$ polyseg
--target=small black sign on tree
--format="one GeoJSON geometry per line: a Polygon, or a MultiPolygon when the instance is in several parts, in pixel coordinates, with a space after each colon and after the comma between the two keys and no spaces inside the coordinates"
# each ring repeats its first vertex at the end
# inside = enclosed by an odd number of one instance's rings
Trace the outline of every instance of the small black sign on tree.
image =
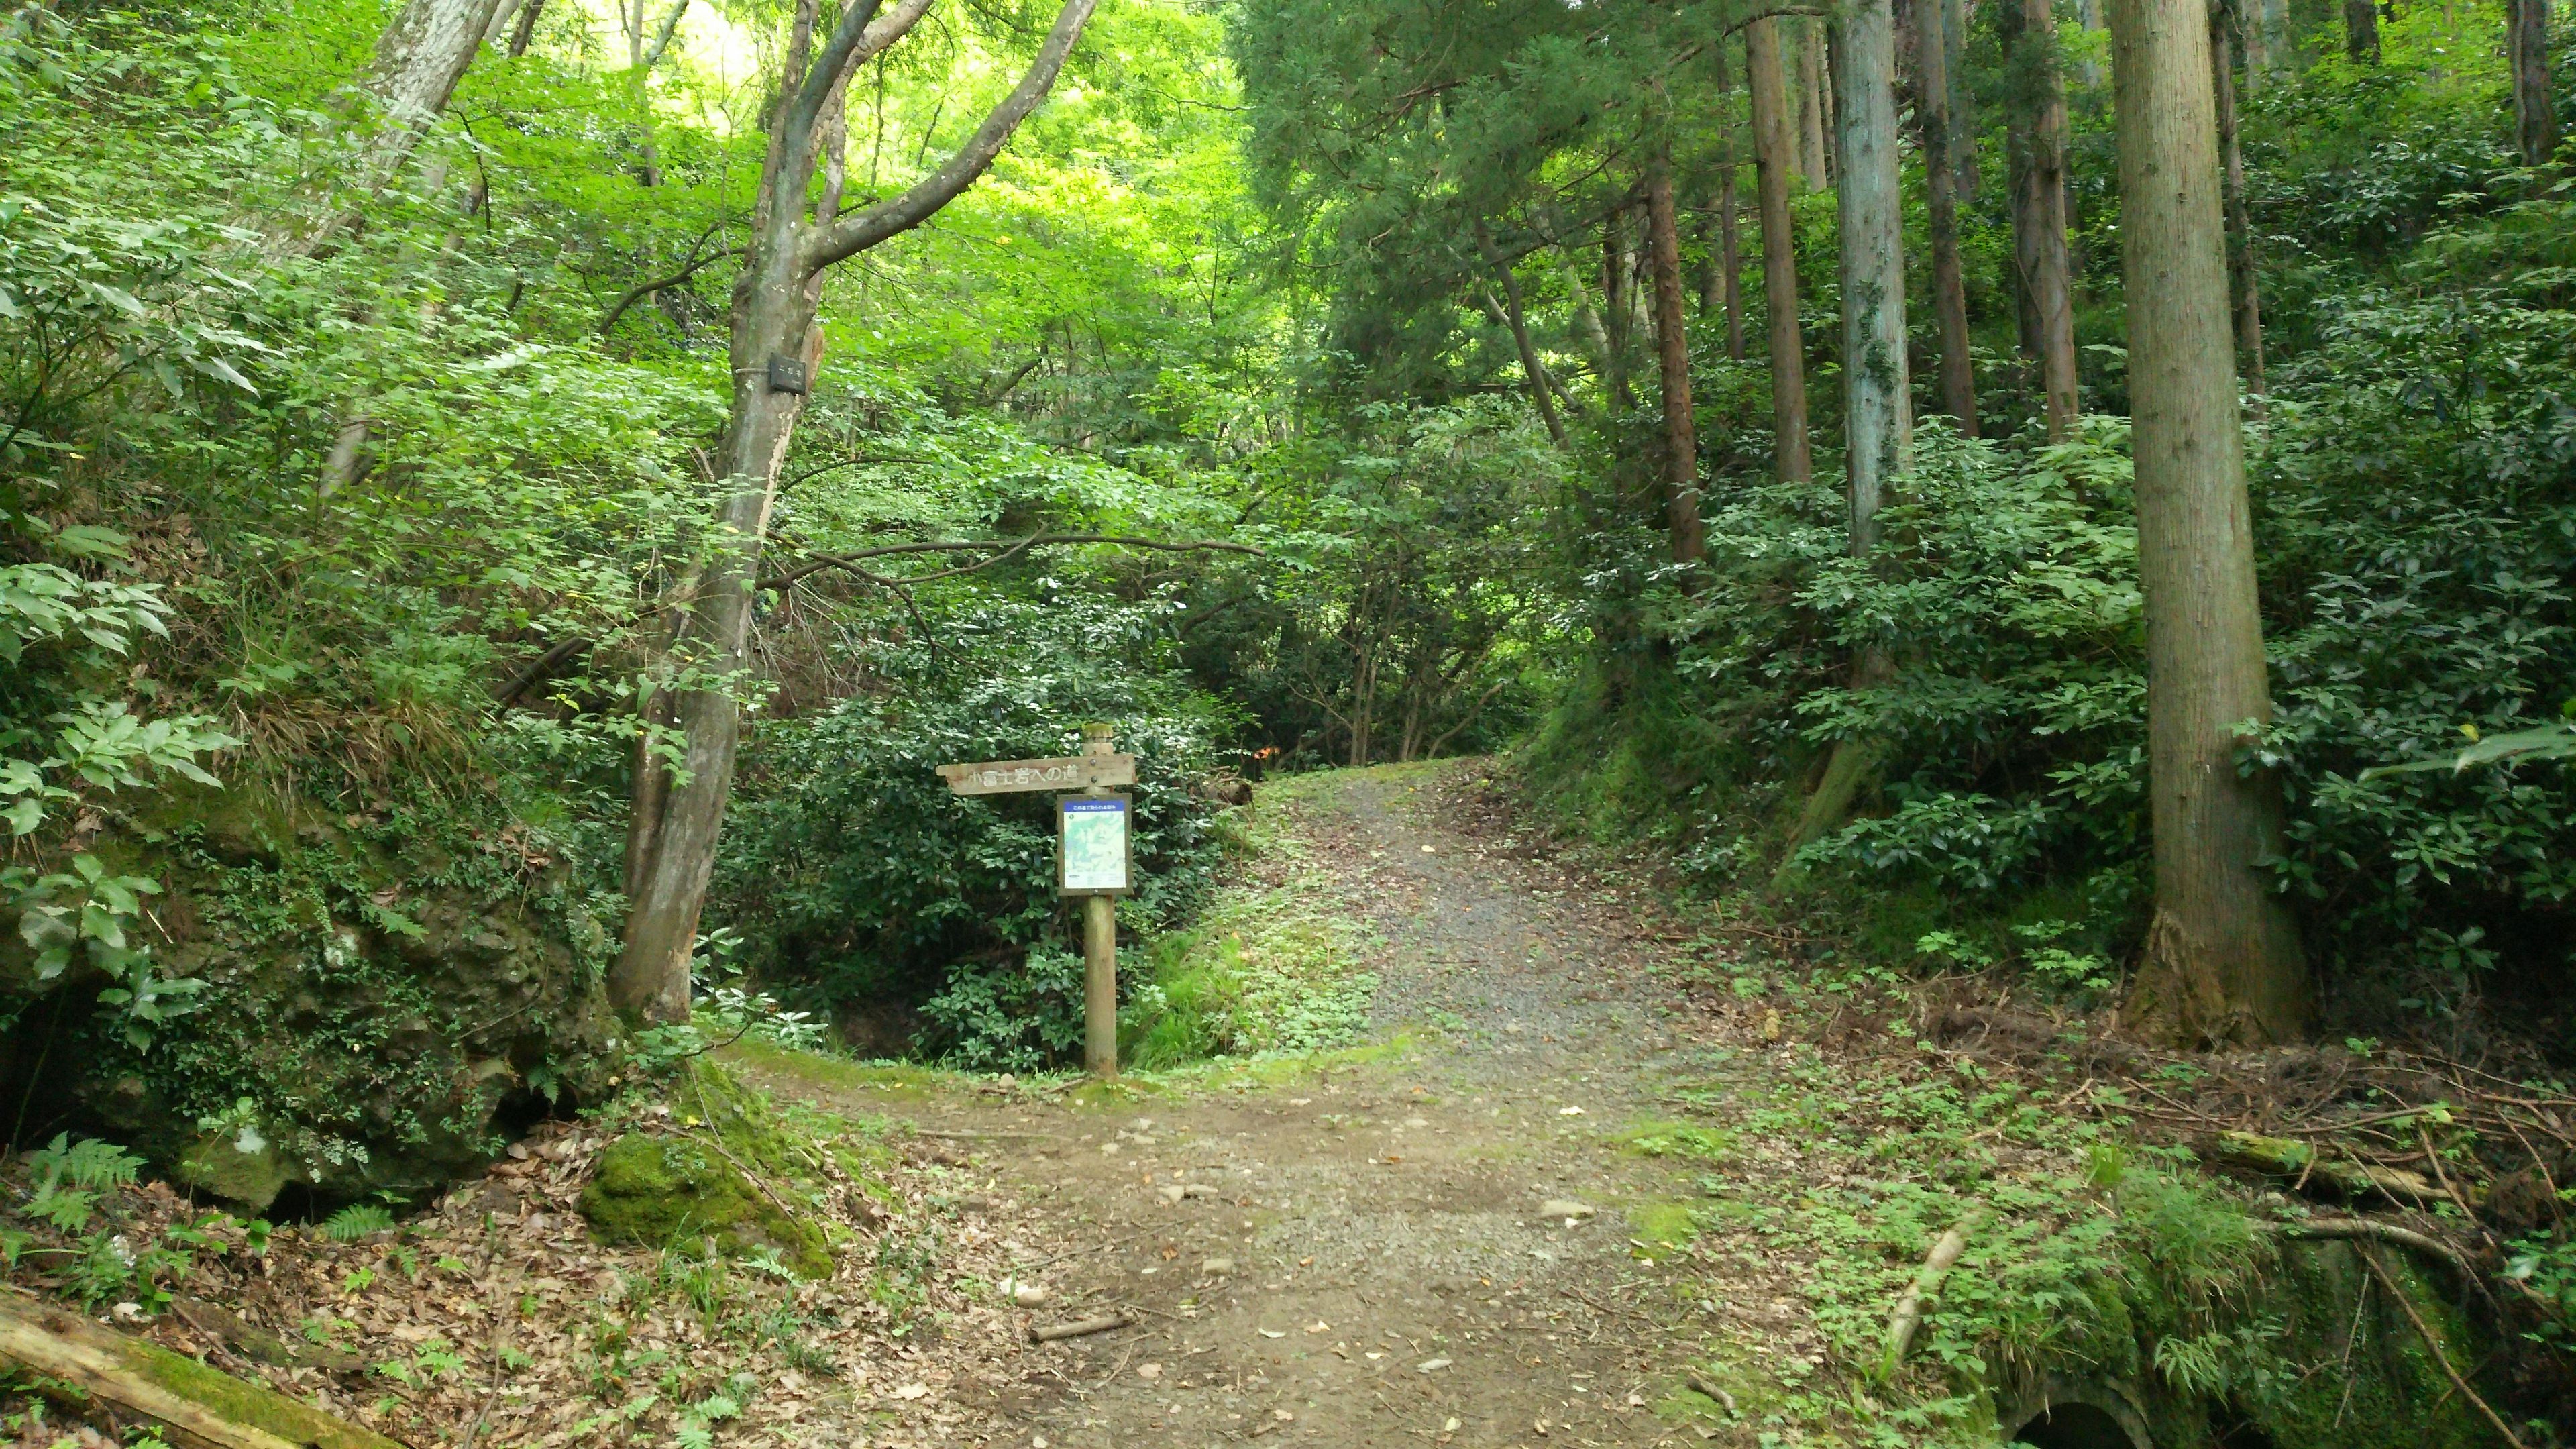
{"type": "Polygon", "coordinates": [[[1109,724],[1084,725],[1084,753],[1075,757],[943,765],[937,769],[955,794],[970,795],[1047,790],[1079,790],[1057,798],[1059,894],[1084,899],[1086,1067],[1104,1079],[1117,1074],[1115,898],[1132,890],[1133,797],[1107,788],[1135,782],[1135,756],[1117,753],[1109,724]]]}

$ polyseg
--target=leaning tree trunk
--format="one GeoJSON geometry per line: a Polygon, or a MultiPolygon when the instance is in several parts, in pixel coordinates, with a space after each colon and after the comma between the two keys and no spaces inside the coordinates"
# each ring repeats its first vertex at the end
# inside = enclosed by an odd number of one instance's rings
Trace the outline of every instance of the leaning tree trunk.
{"type": "Polygon", "coordinates": [[[1649,252],[1653,283],[1664,436],[1665,501],[1671,557],[1678,563],[1693,563],[1705,555],[1705,540],[1700,508],[1696,445],[1677,222],[1668,159],[1660,157],[1649,168],[1646,183],[1649,252]]]}
{"type": "Polygon", "coordinates": [[[2116,0],[2113,27],[2140,573],[2146,604],[2150,786],[2156,901],[2132,1003],[2149,1028],[2180,1042],[2268,1043],[2297,1037],[2308,1024],[2312,1000],[2293,921],[2261,865],[2280,848],[2281,798],[2277,776],[2238,768],[2242,731],[2261,728],[2270,715],[2232,347],[2206,0],[2116,0]]]}
{"type": "Polygon", "coordinates": [[[1918,64],[1918,102],[1924,162],[1933,301],[1941,340],[1940,389],[1943,407],[1955,420],[1963,436],[1976,437],[1979,431],[1963,277],[1959,251],[1956,184],[1950,105],[1953,92],[1948,51],[1948,14],[1957,0],[1932,0],[1932,11],[1916,28],[1918,64]]]}
{"type": "Polygon", "coordinates": [[[1999,26],[2003,29],[2015,90],[2014,242],[2039,369],[2047,434],[2052,441],[2064,441],[2074,431],[2079,405],[2067,236],[2066,187],[2067,116],[2051,0],[2000,0],[1999,26]]]}
{"type": "Polygon", "coordinates": [[[1790,178],[1795,169],[1777,21],[1766,17],[1746,25],[1747,79],[1757,163],[1757,208],[1761,235],[1768,332],[1768,362],[1773,404],[1775,474],[1783,482],[1806,482],[1814,476],[1804,379],[1794,239],[1789,208],[1790,178]]]}
{"type": "MultiPolygon", "coordinates": [[[[2223,167],[2223,209],[2227,232],[2229,270],[2232,284],[2234,333],[2247,394],[2256,418],[2263,417],[2267,388],[2258,273],[2255,267],[2235,97],[2233,35],[2242,26],[2242,13],[2228,0],[2221,0],[2210,8],[2214,108],[2223,167]]],[[[2249,55],[2247,70],[2250,76],[2254,68],[2249,55]]]]}
{"type": "MultiPolygon", "coordinates": [[[[1903,207],[1894,80],[1895,32],[1891,0],[1849,0],[1835,36],[1838,185],[1850,552],[1864,559],[1878,549],[1890,484],[1910,463],[1911,423],[1904,282],[1903,207]]],[[[1840,825],[1876,764],[1876,742],[1849,738],[1837,743],[1818,786],[1805,803],[1791,839],[1791,855],[1840,825]]],[[[1884,683],[1893,671],[1885,648],[1871,644],[1853,662],[1853,681],[1864,688],[1884,683]]]]}
{"type": "Polygon", "coordinates": [[[643,886],[631,904],[620,958],[609,980],[611,1002],[653,1021],[684,1020],[689,1013],[690,965],[738,750],[741,717],[735,685],[746,666],[759,566],[779,475],[820,352],[821,332],[815,325],[817,290],[795,265],[803,234],[801,186],[785,194],[766,187],[765,209],[791,215],[757,228],[760,238],[735,290],[729,354],[734,360],[730,423],[721,454],[726,488],[696,592],[670,651],[682,662],[719,677],[722,685],[681,690],[672,701],[673,720],[685,736],[685,778],[652,791],[639,780],[638,807],[653,794],[660,809],[629,871],[643,886]]]}
{"type": "Polygon", "coordinates": [[[906,191],[843,214],[840,113],[848,73],[910,32],[931,0],[901,0],[881,18],[875,0],[855,0],[842,11],[827,42],[814,46],[817,0],[799,0],[740,278],[735,286],[730,343],[731,411],[721,454],[725,488],[691,595],[670,644],[674,662],[707,682],[673,698],[673,719],[685,736],[685,779],[668,781],[651,827],[631,832],[630,877],[643,883],[630,905],[621,955],[607,979],[611,1004],[652,1021],[684,1020],[689,1010],[691,956],[712,870],[742,725],[735,690],[749,672],[749,637],[762,553],[783,462],[821,351],[815,313],[828,268],[921,224],[978,179],[1050,89],[1097,0],[1067,0],[1028,70],[958,150],[906,191]]]}
{"type": "Polygon", "coordinates": [[[1517,278],[1510,262],[1494,248],[1486,225],[1480,218],[1473,230],[1480,257],[1498,278],[1502,294],[1498,312],[1512,336],[1534,404],[1554,444],[1561,450],[1568,446],[1567,431],[1553,399],[1551,381],[1531,338],[1517,278]]]}
{"type": "Polygon", "coordinates": [[[2509,45],[2518,143],[2524,165],[2537,168],[2548,163],[2557,147],[2557,131],[2550,90],[2548,43],[2549,15],[2548,0],[2508,0],[2509,45]]]}

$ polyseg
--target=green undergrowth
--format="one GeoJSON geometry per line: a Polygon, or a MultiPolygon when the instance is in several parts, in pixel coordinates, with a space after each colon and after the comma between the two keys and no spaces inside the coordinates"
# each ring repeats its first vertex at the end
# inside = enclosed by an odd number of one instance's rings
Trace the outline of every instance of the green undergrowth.
{"type": "Polygon", "coordinates": [[[1235,811],[1228,844],[1235,869],[1219,884],[1190,929],[1153,939],[1142,950],[1142,977],[1122,1011],[1122,1058],[1141,1071],[1168,1069],[1211,1058],[1310,1053],[1345,1046],[1364,1032],[1376,978],[1361,967],[1368,941],[1312,863],[1298,827],[1300,809],[1338,780],[1315,774],[1265,782],[1254,804],[1235,811]]]}
{"type": "MultiPolygon", "coordinates": [[[[887,1159],[881,1131],[799,1104],[778,1105],[726,1067],[702,1055],[680,1062],[658,1094],[629,1097],[603,1115],[625,1130],[603,1153],[579,1204],[595,1235],[605,1243],[672,1249],[698,1246],[730,1258],[749,1259],[808,1280],[829,1275],[840,1236],[832,1202],[848,1178],[860,1194],[884,1191],[876,1182],[887,1159]]],[[[809,1055],[771,1046],[764,1055],[774,1061],[809,1055]]]]}
{"type": "MultiPolygon", "coordinates": [[[[2101,1121],[2067,1117],[2024,1087],[1962,1063],[1873,1072],[1801,1047],[1765,1059],[1723,1058],[1692,1100],[1700,1122],[1644,1124],[1618,1139],[1694,1174],[1701,1196],[1686,1215],[1705,1235],[1694,1253],[1761,1272],[1806,1262],[1796,1282],[1824,1342],[1814,1360],[1762,1344],[1715,1342],[1710,1377],[1733,1390],[1776,1443],[1985,1444],[2051,1383],[2103,1384],[2133,1406],[2163,1446],[2215,1446],[2226,1424],[2253,1425],[2281,1449],[2384,1444],[2465,1449],[2494,1442],[2400,1308],[2363,1286],[2367,1270],[2349,1244],[2302,1241],[2285,1233],[2302,1212],[2276,1194],[2253,1195],[2201,1173],[2186,1152],[2125,1146],[2116,1113],[2101,1121]],[[1886,1357],[1890,1314],[1939,1237],[1957,1227],[1966,1250],[1940,1285],[1908,1358],[1890,1374],[1886,1357]]],[[[2413,1264],[2385,1252],[2379,1258],[2455,1364],[2471,1372],[2490,1346],[2413,1264]]],[[[1691,1295],[1724,1293],[1723,1272],[1691,1295]]]]}

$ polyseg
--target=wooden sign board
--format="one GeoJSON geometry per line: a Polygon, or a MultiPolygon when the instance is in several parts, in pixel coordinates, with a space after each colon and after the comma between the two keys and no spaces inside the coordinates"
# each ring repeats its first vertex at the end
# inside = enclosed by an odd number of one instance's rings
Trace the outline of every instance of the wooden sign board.
{"type": "Polygon", "coordinates": [[[1131,754],[1107,754],[1043,759],[942,765],[937,770],[955,794],[970,795],[1045,790],[1078,790],[1135,784],[1135,757],[1131,754]]]}

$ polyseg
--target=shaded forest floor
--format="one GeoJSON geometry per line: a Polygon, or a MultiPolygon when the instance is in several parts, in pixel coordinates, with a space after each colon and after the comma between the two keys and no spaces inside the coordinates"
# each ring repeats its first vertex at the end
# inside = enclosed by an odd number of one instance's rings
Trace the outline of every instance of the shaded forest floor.
{"type": "MultiPolygon", "coordinates": [[[[2040,1067],[1942,1045],[1942,1019],[2022,1020],[1767,970],[1671,918],[1649,868],[1562,849],[1515,819],[1509,790],[1473,761],[1308,775],[1264,784],[1256,838],[1211,920],[1237,921],[1246,957],[1266,948],[1242,903],[1333,921],[1332,990],[1367,973],[1368,1026],[1335,1049],[1226,1059],[1103,1083],[977,1077],[735,1043],[719,1059],[768,1096],[803,1162],[761,1165],[814,1207],[841,1247],[829,1278],[802,1282],[749,1258],[595,1243],[577,1204],[616,1133],[725,1146],[720,1112],[686,1091],[538,1132],[425,1215],[345,1241],[308,1226],[250,1245],[234,1224],[199,1245],[169,1313],[109,1312],[165,1344],[430,1449],[662,1444],[1090,1449],[1236,1444],[1535,1446],[1965,1441],[2025,1390],[1945,1400],[1938,1371],[1872,1381],[1891,1310],[1942,1228],[1996,1215],[1925,1325],[1917,1360],[1966,1368],[1995,1336],[2020,1353],[2116,1364],[2135,1346],[2037,1304],[2116,1285],[2126,1304],[2094,1304],[2107,1326],[2189,1299],[2157,1263],[2206,1285],[2263,1282],[2258,1236],[2318,1219],[2271,1193],[2258,1227],[2217,1190],[2138,1173],[2120,1185],[2132,1127],[2095,1034],[2062,1020],[2040,1067]],[[1041,1344],[1031,1330],[1105,1315],[1123,1326],[1041,1344]],[[2194,1259],[2192,1237],[2242,1247],[2194,1259]]],[[[2462,1419],[2435,1360],[2483,1353],[2442,1306],[2452,1286],[2391,1259],[2425,1313],[2328,1286],[2313,1312],[2269,1289],[2284,1422],[2315,1423],[2282,1443],[2400,1444],[2422,1413],[2462,1419]]],[[[202,1214],[157,1184],[130,1189],[118,1243],[151,1241],[202,1214]]],[[[2333,1243],[2282,1281],[2360,1280],[2361,1261],[2333,1243]]],[[[0,1438],[55,1449],[63,1435],[20,1414],[0,1438]]]]}
{"type": "Polygon", "coordinates": [[[1037,1325],[1126,1310],[1134,1327],[1059,1343],[1010,1346],[972,1378],[939,1389],[963,1415],[953,1442],[1067,1446],[1268,1442],[1651,1445],[1744,1437],[1762,1388],[1742,1382],[1737,1414],[1683,1387],[1707,1329],[1738,1338],[1746,1370],[1776,1361],[1798,1377],[1821,1355],[1783,1256],[1718,1257],[1692,1241],[1685,1165],[1645,1153],[1678,1109],[1674,1092],[1701,1085],[1763,1028],[1759,1013],[1694,1006],[1657,975],[1671,944],[1648,890],[1574,872],[1510,826],[1480,772],[1451,764],[1342,773],[1282,783],[1291,863],[1271,858],[1364,928],[1378,985],[1369,1042],[1335,1053],[1140,1079],[1060,1096],[828,1078],[768,1055],[746,1063],[763,1086],[849,1114],[885,1114],[943,1143],[1029,1218],[1011,1233],[1047,1302],[1020,1316],[1037,1325]]]}

